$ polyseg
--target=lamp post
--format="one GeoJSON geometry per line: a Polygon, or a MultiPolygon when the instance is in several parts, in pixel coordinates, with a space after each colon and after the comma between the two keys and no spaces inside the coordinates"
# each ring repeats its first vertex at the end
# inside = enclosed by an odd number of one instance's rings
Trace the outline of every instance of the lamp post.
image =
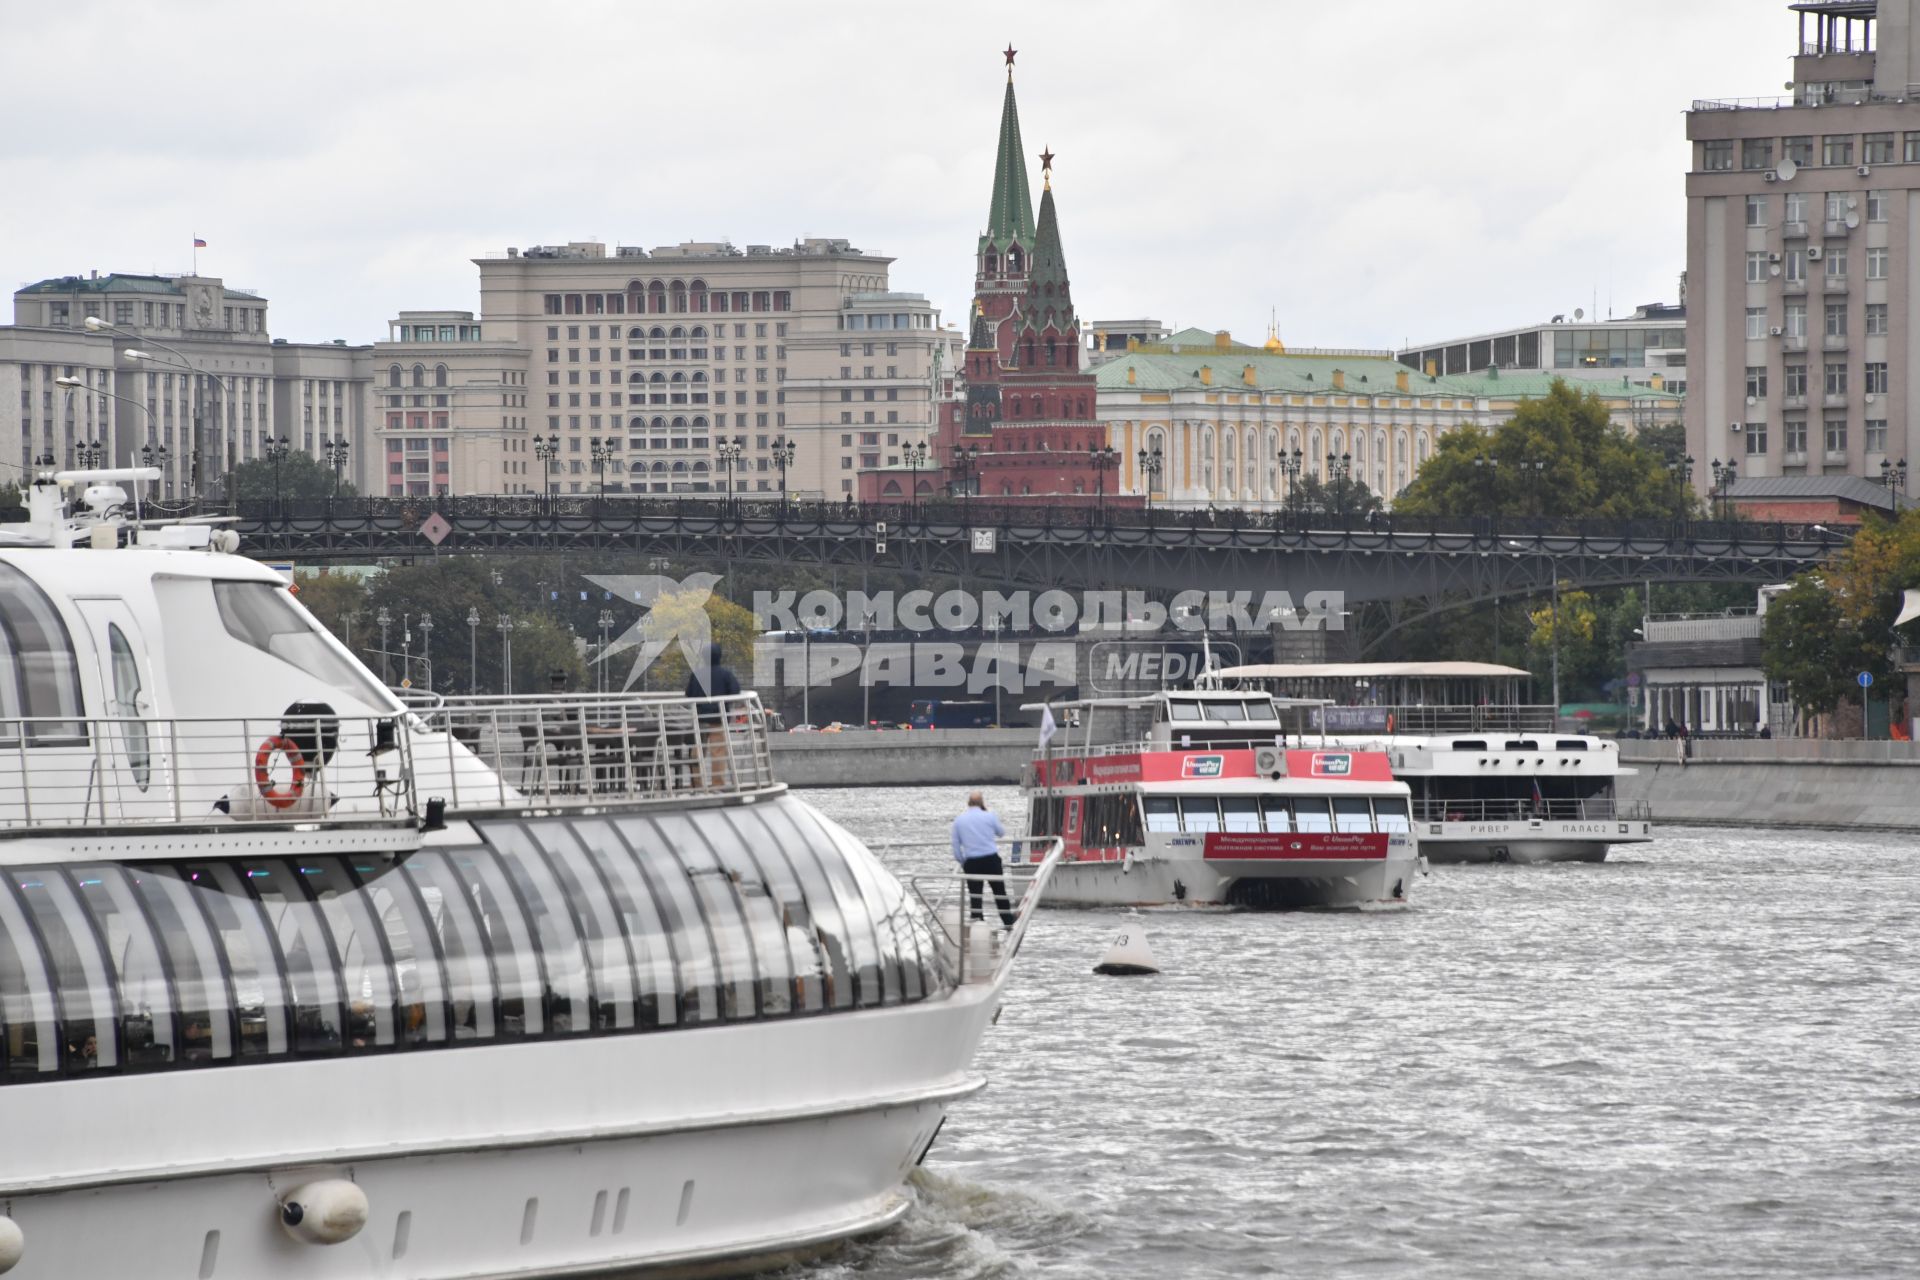
{"type": "MultiPolygon", "coordinates": [[[[148,333],[134,334],[98,317],[88,316],[82,324],[90,332],[109,332],[128,338],[136,338],[145,344],[160,348],[174,357],[172,361],[160,360],[142,349],[128,348],[122,352],[123,358],[130,361],[162,364],[183,370],[194,379],[188,385],[190,391],[197,391],[201,372],[183,352],[148,333]]],[[[189,474],[189,497],[199,498],[199,480],[203,448],[202,431],[203,416],[199,407],[200,399],[197,393],[192,400],[194,409],[189,474]]],[[[225,388],[217,375],[209,375],[208,389],[210,393],[225,394],[225,388]]]]}
{"type": "Polygon", "coordinates": [[[420,628],[422,637],[423,663],[423,686],[430,691],[434,688],[431,653],[431,635],[434,625],[430,611],[421,614],[420,628]]]}
{"type": "Polygon", "coordinates": [[[726,477],[723,504],[723,510],[731,513],[734,501],[734,473],[743,461],[742,454],[745,443],[744,437],[735,437],[731,440],[721,437],[716,444],[716,453],[721,468],[726,477]]]}
{"type": "Polygon", "coordinates": [[[164,470],[171,456],[171,451],[163,446],[159,446],[149,443],[141,447],[140,452],[144,466],[158,467],[164,470]]]}
{"type": "Polygon", "coordinates": [[[605,496],[605,472],[611,451],[607,440],[596,437],[589,441],[591,462],[598,484],[598,499],[603,505],[605,496]]]}
{"type": "Polygon", "coordinates": [[[1714,458],[1710,463],[1713,486],[1716,493],[1719,508],[1718,517],[1723,520],[1731,519],[1729,491],[1732,484],[1737,478],[1737,464],[1731,459],[1724,464],[1714,458]]]}
{"type": "Polygon", "coordinates": [[[1137,459],[1140,470],[1145,481],[1144,498],[1144,509],[1150,516],[1153,493],[1159,487],[1165,459],[1161,448],[1157,445],[1150,451],[1144,448],[1138,450],[1137,459]]]}
{"type": "Polygon", "coordinates": [[[559,447],[558,436],[551,434],[545,437],[535,436],[533,440],[533,448],[537,459],[543,467],[548,511],[551,512],[553,504],[552,500],[555,486],[554,475],[559,447]]]}
{"type": "Polygon", "coordinates": [[[273,507],[277,517],[281,509],[280,487],[282,462],[290,450],[290,443],[285,437],[274,438],[270,437],[264,443],[264,451],[273,465],[273,507]]]}
{"type": "MultiPolygon", "coordinates": [[[[70,375],[54,378],[55,384],[71,392],[94,394],[133,405],[146,415],[148,420],[148,439],[154,441],[156,434],[154,416],[150,407],[141,400],[107,390],[103,387],[90,387],[79,377],[70,375]]],[[[105,442],[96,442],[103,446],[105,442]]]]}
{"type": "Polygon", "coordinates": [[[600,633],[600,647],[596,665],[600,668],[598,688],[602,694],[606,693],[607,669],[605,665],[606,652],[610,644],[610,632],[616,619],[610,609],[603,609],[599,612],[597,620],[600,633]]]}
{"type": "Polygon", "coordinates": [[[782,436],[775,439],[772,446],[772,459],[779,473],[779,499],[782,516],[785,512],[787,503],[787,470],[795,464],[796,446],[793,442],[782,436]]]}
{"type": "Polygon", "coordinates": [[[321,443],[322,451],[334,473],[334,483],[330,501],[337,500],[342,481],[342,476],[349,450],[349,443],[345,436],[337,436],[332,438],[322,437],[321,443]]]}
{"type": "Polygon", "coordinates": [[[82,469],[91,469],[99,466],[105,453],[105,445],[98,441],[82,441],[73,446],[78,467],[82,469]]]}
{"type": "Polygon", "coordinates": [[[1002,692],[1004,684],[1000,668],[1002,657],[1000,650],[1001,615],[997,610],[989,613],[989,625],[993,638],[993,654],[995,665],[995,716],[994,727],[1001,728],[1002,710],[1002,692]]]}
{"type": "Polygon", "coordinates": [[[1686,508],[1686,493],[1691,484],[1695,460],[1691,454],[1683,457],[1670,458],[1665,464],[1667,472],[1676,486],[1677,509],[1676,516],[1684,519],[1686,508]]]}
{"type": "Polygon", "coordinates": [[[1108,469],[1117,466],[1120,456],[1119,451],[1110,445],[1097,446],[1089,444],[1088,459],[1095,472],[1096,482],[1096,512],[1099,523],[1104,524],[1104,476],[1108,469]]]}
{"type": "Polygon", "coordinates": [[[908,511],[909,519],[913,518],[917,502],[917,471],[926,464],[929,454],[928,445],[922,441],[915,441],[905,446],[904,453],[910,472],[910,483],[908,497],[908,511]]]}
{"type": "Polygon", "coordinates": [[[980,450],[977,444],[963,447],[956,446],[953,452],[953,465],[960,475],[959,494],[963,501],[976,490],[980,450]]]}
{"type": "Polygon", "coordinates": [[[1894,505],[1897,512],[1904,494],[1907,478],[1907,461],[1903,458],[1897,464],[1883,460],[1880,466],[1880,481],[1896,496],[1894,505]]]}
{"type": "Polygon", "coordinates": [[[390,612],[383,606],[377,613],[375,621],[380,630],[381,646],[382,684],[391,685],[388,652],[388,633],[392,620],[390,612]]]}
{"type": "Polygon", "coordinates": [[[1304,456],[1302,451],[1297,445],[1289,451],[1283,448],[1279,454],[1279,464],[1286,480],[1286,506],[1290,513],[1298,512],[1299,503],[1299,484],[1302,473],[1304,456]]]}
{"type": "Polygon", "coordinates": [[[477,630],[480,620],[480,615],[477,606],[469,609],[466,616],[466,621],[470,631],[470,653],[469,657],[470,685],[470,694],[477,695],[478,691],[477,678],[477,630]]]}
{"type": "Polygon", "coordinates": [[[1352,466],[1351,455],[1347,453],[1335,454],[1329,450],[1327,457],[1327,471],[1326,500],[1331,509],[1329,515],[1338,514],[1344,516],[1347,503],[1347,488],[1352,466]]]}
{"type": "Polygon", "coordinates": [[[861,681],[863,697],[862,724],[870,726],[872,722],[870,712],[871,670],[871,632],[875,616],[873,612],[869,611],[863,615],[863,625],[864,639],[862,653],[862,672],[861,681]]]}
{"type": "Polygon", "coordinates": [[[502,637],[502,696],[512,696],[512,635],[514,628],[514,623],[511,617],[503,612],[497,615],[496,626],[502,637]]]}
{"type": "Polygon", "coordinates": [[[410,613],[402,612],[403,646],[402,687],[412,688],[411,673],[411,644],[413,636],[413,630],[410,613]]]}
{"type": "Polygon", "coordinates": [[[1530,509],[1527,514],[1537,517],[1543,514],[1543,505],[1540,499],[1540,491],[1546,468],[1545,460],[1521,459],[1512,464],[1518,467],[1528,495],[1530,509]]]}

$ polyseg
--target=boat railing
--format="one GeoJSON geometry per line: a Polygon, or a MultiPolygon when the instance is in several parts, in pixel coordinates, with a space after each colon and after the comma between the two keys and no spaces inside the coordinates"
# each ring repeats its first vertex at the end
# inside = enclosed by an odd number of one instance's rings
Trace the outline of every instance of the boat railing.
{"type": "Polygon", "coordinates": [[[405,725],[393,717],[285,714],[237,718],[21,718],[0,720],[0,832],[20,834],[54,830],[239,824],[340,825],[418,818],[410,744],[405,725]]]}
{"type": "Polygon", "coordinates": [[[1430,735],[1511,732],[1555,732],[1554,707],[1543,704],[1447,704],[1439,705],[1392,705],[1328,706],[1314,716],[1329,734],[1384,733],[1399,735],[1430,735]]]}
{"type": "Polygon", "coordinates": [[[431,705],[416,705],[415,714],[428,737],[417,736],[415,755],[424,788],[446,800],[449,811],[509,808],[589,807],[637,801],[727,795],[768,789],[775,785],[766,715],[756,694],[743,694],[700,699],[673,694],[608,693],[443,698],[431,705]],[[476,757],[487,769],[461,767],[476,757]]]}
{"type": "Polygon", "coordinates": [[[1414,821],[1429,823],[1545,821],[1651,821],[1651,808],[1646,802],[1622,801],[1607,796],[1583,799],[1426,799],[1413,801],[1414,821]]]}
{"type": "MultiPolygon", "coordinates": [[[[938,923],[939,962],[958,984],[998,982],[1021,947],[1031,917],[1063,855],[1064,843],[1059,837],[1008,837],[995,842],[1005,851],[1003,875],[971,875],[959,872],[912,874],[905,881],[938,923]],[[1013,920],[1010,925],[1003,921],[997,889],[1004,886],[1013,920]],[[974,919],[976,905],[981,915],[974,919]]],[[[949,851],[948,841],[915,841],[872,845],[873,849],[911,849],[949,851]]]]}

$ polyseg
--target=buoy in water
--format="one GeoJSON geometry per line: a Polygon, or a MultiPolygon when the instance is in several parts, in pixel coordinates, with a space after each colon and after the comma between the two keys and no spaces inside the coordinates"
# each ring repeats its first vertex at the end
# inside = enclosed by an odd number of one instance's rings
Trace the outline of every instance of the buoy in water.
{"type": "Polygon", "coordinates": [[[1118,936],[1092,972],[1100,975],[1117,976],[1151,975],[1160,972],[1143,932],[1137,928],[1130,928],[1118,936]]]}

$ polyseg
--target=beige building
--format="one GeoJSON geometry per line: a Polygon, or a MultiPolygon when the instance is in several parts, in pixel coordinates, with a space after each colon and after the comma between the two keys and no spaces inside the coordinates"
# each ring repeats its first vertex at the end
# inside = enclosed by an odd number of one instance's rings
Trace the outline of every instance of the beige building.
{"type": "Polygon", "coordinates": [[[495,339],[470,311],[404,311],[388,325],[388,338],[371,349],[375,384],[375,493],[391,496],[474,493],[531,493],[541,491],[542,461],[533,449],[528,404],[529,351],[522,345],[495,339]]]}
{"type": "Polygon", "coordinates": [[[365,347],[276,343],[269,335],[266,299],[213,277],[93,274],[30,283],[14,294],[15,325],[0,334],[0,385],[22,393],[22,414],[6,426],[13,439],[0,438],[0,456],[28,467],[34,457],[52,455],[59,465],[71,465],[79,447],[106,431],[107,460],[122,466],[151,459],[163,467],[163,496],[219,495],[229,468],[264,455],[266,441],[278,435],[319,459],[327,439],[346,437],[351,456],[363,455],[368,370],[365,347]],[[63,404],[50,369],[111,373],[111,382],[63,404]]]}
{"type": "MultiPolygon", "coordinates": [[[[536,247],[482,258],[479,319],[434,313],[437,326],[473,324],[478,335],[473,377],[461,385],[458,360],[448,359],[448,465],[457,481],[471,451],[474,482],[587,494],[604,482],[608,493],[778,492],[829,497],[850,493],[863,456],[884,455],[928,434],[956,341],[922,297],[889,292],[889,259],[861,252],[842,240],[810,239],[780,248],[699,241],[648,249],[588,242],[536,247]],[[521,400],[483,414],[485,351],[499,351],[496,377],[524,372],[524,380],[496,388],[498,395],[521,400]],[[792,443],[795,461],[782,473],[780,442],[792,443]],[[468,414],[457,411],[460,385],[471,391],[468,414]],[[725,457],[719,446],[738,442],[738,460],[725,457]],[[469,451],[470,431],[491,442],[469,451]],[[527,451],[521,450],[517,416],[527,428],[527,451]],[[496,456],[492,482],[483,458],[496,456]]],[[[416,344],[409,349],[428,370],[437,364],[416,344]]],[[[375,363],[389,375],[385,343],[375,363]]],[[[412,379],[412,357],[398,361],[412,379]]]]}
{"type": "MultiPolygon", "coordinates": [[[[1278,509],[1289,503],[1292,488],[1284,461],[1299,450],[1301,475],[1324,481],[1331,462],[1389,501],[1414,478],[1445,432],[1467,424],[1497,428],[1526,400],[1546,395],[1556,378],[1549,373],[1488,371],[1458,376],[1416,374],[1385,350],[1289,350],[1275,338],[1258,347],[1233,342],[1229,334],[1191,329],[1172,334],[1164,343],[1139,345],[1098,367],[1097,413],[1119,454],[1117,482],[1108,491],[1140,496],[1152,475],[1154,504],[1278,509]],[[1158,476],[1141,463],[1140,451],[1161,456],[1158,476]]],[[[1623,376],[1618,383],[1586,382],[1580,388],[1601,395],[1615,424],[1631,429],[1680,420],[1682,396],[1623,376]]]]}
{"type": "Polygon", "coordinates": [[[1697,484],[1707,485],[1709,460],[1734,459],[1743,477],[1856,475],[1879,478],[1882,463],[1920,456],[1920,159],[1920,0],[1830,0],[1790,5],[1802,23],[1789,96],[1773,99],[1697,100],[1686,118],[1694,161],[1687,179],[1690,379],[1687,425],[1697,484]]]}

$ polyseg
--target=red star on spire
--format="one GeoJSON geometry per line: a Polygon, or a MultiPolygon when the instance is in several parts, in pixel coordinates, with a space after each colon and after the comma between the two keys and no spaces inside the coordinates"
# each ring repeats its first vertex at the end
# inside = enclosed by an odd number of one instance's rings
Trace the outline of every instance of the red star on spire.
{"type": "Polygon", "coordinates": [[[1006,65],[1009,70],[1013,67],[1017,51],[1009,42],[1008,48],[1002,52],[1005,59],[1006,65]]]}
{"type": "Polygon", "coordinates": [[[1050,148],[1040,154],[1043,166],[1043,171],[1050,172],[1054,158],[1054,153],[1050,152],[1050,148]]]}

